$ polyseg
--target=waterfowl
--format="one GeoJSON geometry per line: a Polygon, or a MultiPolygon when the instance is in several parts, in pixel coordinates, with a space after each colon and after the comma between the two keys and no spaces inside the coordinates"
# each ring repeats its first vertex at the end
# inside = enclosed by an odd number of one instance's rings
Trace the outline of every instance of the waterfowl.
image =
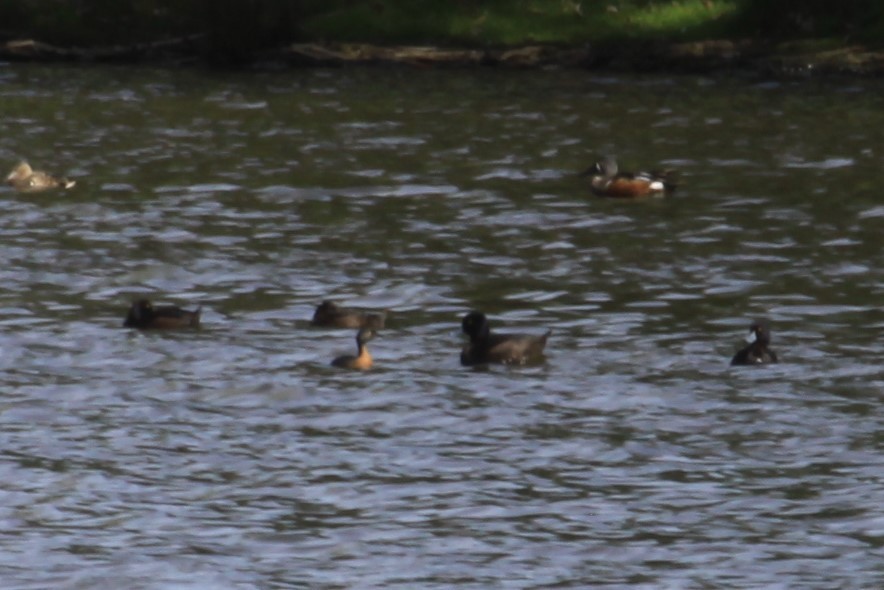
{"type": "Polygon", "coordinates": [[[756,320],[751,324],[749,332],[746,338],[748,345],[736,353],[731,362],[731,366],[738,365],[751,365],[777,363],[778,358],[775,352],[769,348],[770,340],[770,332],[766,320],[756,320]]]}
{"type": "Polygon", "coordinates": [[[37,192],[57,188],[69,189],[75,186],[76,182],[65,178],[56,178],[44,172],[33,170],[27,162],[23,161],[16,165],[6,178],[7,183],[20,192],[37,192]]]}
{"type": "Polygon", "coordinates": [[[363,328],[380,329],[384,327],[385,319],[385,313],[373,313],[339,306],[332,301],[325,300],[315,310],[311,323],[315,326],[358,329],[363,328]]]}
{"type": "Polygon", "coordinates": [[[123,326],[141,329],[170,329],[198,327],[200,323],[201,307],[191,311],[185,310],[175,306],[153,306],[149,300],[141,299],[132,303],[125,320],[123,326]]]}
{"type": "Polygon", "coordinates": [[[590,176],[590,187],[593,193],[599,196],[626,198],[657,195],[659,196],[671,193],[676,189],[676,173],[672,170],[632,173],[619,170],[617,162],[613,157],[605,157],[580,174],[581,177],[590,176]]]}
{"type": "Polygon", "coordinates": [[[495,333],[490,330],[489,323],[484,313],[476,311],[471,311],[462,318],[462,331],[470,337],[470,342],[463,347],[460,358],[461,364],[467,366],[491,363],[516,364],[524,364],[541,358],[551,330],[542,335],[512,334],[495,333]]]}
{"type": "Polygon", "coordinates": [[[372,368],[373,360],[365,344],[377,335],[376,330],[369,328],[361,328],[356,335],[357,351],[357,356],[345,355],[337,357],[332,361],[331,365],[336,367],[357,370],[366,370],[372,368]]]}

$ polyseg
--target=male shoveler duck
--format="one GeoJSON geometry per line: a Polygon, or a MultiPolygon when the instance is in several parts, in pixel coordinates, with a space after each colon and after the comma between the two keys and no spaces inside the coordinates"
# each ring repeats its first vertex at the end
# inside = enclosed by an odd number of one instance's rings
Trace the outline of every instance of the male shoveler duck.
{"type": "Polygon", "coordinates": [[[163,329],[194,328],[200,325],[201,306],[192,311],[185,310],[175,306],[153,306],[149,300],[141,299],[132,303],[125,320],[123,326],[141,329],[163,329]]]}
{"type": "Polygon", "coordinates": [[[353,329],[364,328],[380,329],[384,327],[386,313],[371,313],[361,310],[342,307],[332,301],[326,300],[317,307],[311,321],[311,325],[318,326],[340,328],[349,328],[353,329]]]}
{"type": "Polygon", "coordinates": [[[675,190],[676,186],[675,172],[671,170],[633,173],[618,170],[617,161],[612,157],[605,157],[580,174],[581,177],[591,176],[590,187],[593,193],[599,196],[624,198],[659,195],[660,196],[671,193],[675,190]]]}
{"type": "Polygon", "coordinates": [[[357,355],[346,355],[340,356],[334,359],[331,364],[336,367],[357,370],[367,370],[371,368],[373,364],[373,360],[365,344],[377,335],[376,331],[370,328],[361,328],[356,335],[357,351],[357,355]]]}
{"type": "Polygon", "coordinates": [[[770,340],[770,331],[766,321],[760,319],[755,321],[751,324],[749,333],[746,338],[748,345],[735,354],[731,362],[731,366],[738,365],[746,365],[769,364],[778,362],[778,358],[775,352],[769,348],[770,340]]]}
{"type": "Polygon", "coordinates": [[[471,311],[462,318],[462,331],[469,336],[470,342],[463,347],[461,354],[461,364],[467,366],[492,363],[513,364],[524,364],[542,359],[544,349],[551,330],[542,335],[492,333],[486,315],[477,311],[471,311]]]}
{"type": "Polygon", "coordinates": [[[31,166],[26,162],[23,161],[16,165],[6,178],[6,182],[18,191],[27,193],[38,192],[56,188],[69,189],[75,186],[76,182],[65,178],[56,178],[44,172],[33,170],[31,166]]]}

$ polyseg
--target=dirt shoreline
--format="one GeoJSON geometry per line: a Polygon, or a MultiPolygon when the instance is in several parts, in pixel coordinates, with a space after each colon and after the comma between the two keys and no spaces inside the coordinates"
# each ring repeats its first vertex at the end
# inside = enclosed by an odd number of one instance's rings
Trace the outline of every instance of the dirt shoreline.
{"type": "MultiPolygon", "coordinates": [[[[253,64],[283,64],[295,67],[320,67],[358,65],[399,65],[417,67],[446,67],[567,68],[629,72],[711,73],[734,71],[783,76],[884,76],[884,51],[854,45],[831,49],[806,49],[799,45],[753,40],[711,40],[707,41],[673,43],[652,41],[580,46],[532,45],[506,48],[452,48],[432,46],[385,46],[349,43],[301,43],[255,54],[253,64]]],[[[181,65],[207,63],[203,58],[201,36],[197,35],[149,43],[95,48],[64,48],[28,39],[0,42],[0,60],[13,61],[181,65]]]]}

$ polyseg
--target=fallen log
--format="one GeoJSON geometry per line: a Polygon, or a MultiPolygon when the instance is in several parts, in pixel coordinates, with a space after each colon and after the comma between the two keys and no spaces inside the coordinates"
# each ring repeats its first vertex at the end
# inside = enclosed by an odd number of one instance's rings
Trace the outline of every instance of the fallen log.
{"type": "Polygon", "coordinates": [[[199,42],[205,37],[201,34],[130,45],[97,47],[96,48],[60,47],[30,39],[11,40],[0,44],[0,58],[12,61],[72,61],[95,62],[133,62],[138,61],[196,57],[199,53],[199,42]]]}

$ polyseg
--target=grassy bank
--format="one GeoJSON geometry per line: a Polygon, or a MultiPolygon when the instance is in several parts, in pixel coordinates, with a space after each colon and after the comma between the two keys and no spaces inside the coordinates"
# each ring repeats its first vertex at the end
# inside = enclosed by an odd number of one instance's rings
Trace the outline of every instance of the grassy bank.
{"type": "Polygon", "coordinates": [[[313,39],[378,43],[411,43],[430,42],[444,44],[493,45],[520,45],[537,42],[573,44],[577,43],[637,40],[689,41],[714,38],[764,38],[778,40],[827,37],[874,43],[884,36],[884,3],[879,0],[450,0],[446,1],[432,0],[307,0],[301,3],[303,11],[302,33],[313,39]]]}
{"type": "Polygon", "coordinates": [[[92,47],[155,41],[186,35],[202,35],[200,51],[218,61],[246,60],[253,52],[291,42],[362,42],[382,45],[403,44],[431,44],[447,46],[499,47],[542,43],[572,45],[585,43],[612,45],[653,40],[666,41],[763,38],[776,41],[810,39],[824,39],[832,45],[860,42],[878,44],[884,37],[884,2],[877,0],[650,0],[131,0],[5,0],[0,3],[0,40],[28,37],[59,46],[92,47]]]}
{"type": "Polygon", "coordinates": [[[313,38],[355,41],[404,43],[429,42],[447,45],[520,45],[534,43],[573,44],[639,38],[691,39],[726,35],[730,17],[737,13],[738,0],[687,0],[663,2],[602,2],[583,0],[524,0],[520,2],[493,1],[475,2],[441,2],[388,0],[353,4],[342,3],[326,11],[314,13],[305,23],[305,30],[313,38]]]}

